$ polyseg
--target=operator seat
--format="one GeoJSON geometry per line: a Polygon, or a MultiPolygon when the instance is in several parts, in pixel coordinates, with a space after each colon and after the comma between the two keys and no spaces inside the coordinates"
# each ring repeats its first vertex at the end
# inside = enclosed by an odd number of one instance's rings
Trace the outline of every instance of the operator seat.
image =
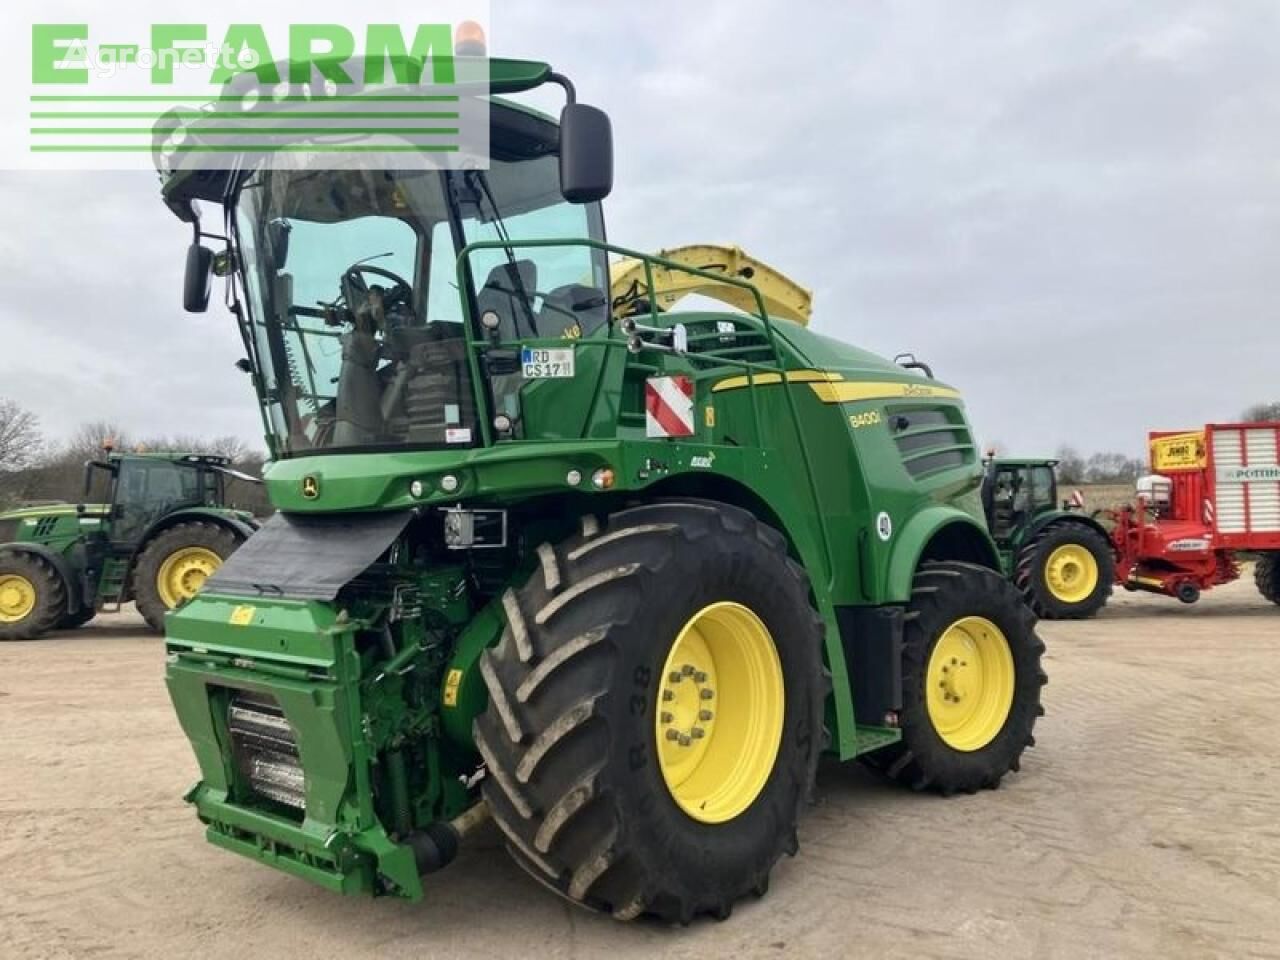
{"type": "Polygon", "coordinates": [[[476,301],[478,316],[492,311],[499,316],[498,335],[503,340],[512,340],[522,337],[536,337],[540,335],[537,329],[532,299],[537,288],[537,265],[530,259],[520,259],[513,262],[503,263],[493,268],[477,294],[476,301]]]}

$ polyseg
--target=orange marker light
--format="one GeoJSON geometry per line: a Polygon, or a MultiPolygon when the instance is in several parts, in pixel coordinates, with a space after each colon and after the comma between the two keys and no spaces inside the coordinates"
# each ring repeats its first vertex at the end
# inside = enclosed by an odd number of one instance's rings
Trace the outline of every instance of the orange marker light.
{"type": "Polygon", "coordinates": [[[477,22],[469,20],[461,22],[457,27],[455,33],[455,55],[462,56],[485,56],[487,51],[486,37],[483,27],[477,22]]]}

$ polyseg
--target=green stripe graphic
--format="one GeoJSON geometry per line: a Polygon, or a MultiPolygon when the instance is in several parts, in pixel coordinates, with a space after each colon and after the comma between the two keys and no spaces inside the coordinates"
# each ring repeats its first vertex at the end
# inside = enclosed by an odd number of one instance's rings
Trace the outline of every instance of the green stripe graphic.
{"type": "Polygon", "coordinates": [[[112,112],[49,112],[35,111],[30,114],[31,119],[157,119],[169,115],[182,119],[229,119],[235,121],[271,119],[278,117],[305,119],[310,118],[341,119],[458,119],[457,112],[363,111],[316,111],[276,110],[242,114],[229,111],[201,112],[112,112]]]}
{"type": "MultiPolygon", "coordinates": [[[[199,136],[227,136],[245,134],[252,134],[260,136],[286,136],[296,134],[380,134],[403,135],[458,135],[460,128],[402,127],[324,127],[287,127],[275,132],[252,127],[225,127],[217,129],[203,129],[199,131],[199,136]]],[[[150,127],[133,128],[76,127],[72,128],[31,128],[30,133],[36,135],[152,135],[156,132],[150,127]]]]}
{"type": "MultiPolygon", "coordinates": [[[[386,152],[456,152],[460,149],[458,145],[340,145],[255,144],[251,145],[206,145],[165,148],[166,152],[191,153],[253,152],[270,153],[363,153],[386,152]]],[[[39,144],[30,147],[31,152],[150,152],[155,148],[150,145],[55,145],[39,144]]]]}
{"type": "Polygon", "coordinates": [[[340,95],[317,97],[294,95],[279,97],[260,98],[251,96],[213,96],[203,95],[181,96],[157,95],[32,95],[31,102],[105,103],[120,102],[236,102],[243,103],[300,102],[315,103],[352,102],[456,102],[460,99],[455,95],[340,95]]]}

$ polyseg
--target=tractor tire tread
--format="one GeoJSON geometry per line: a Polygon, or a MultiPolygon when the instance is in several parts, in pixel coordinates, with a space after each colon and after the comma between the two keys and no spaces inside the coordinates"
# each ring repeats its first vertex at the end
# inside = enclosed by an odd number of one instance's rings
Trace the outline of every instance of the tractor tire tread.
{"type": "Polygon", "coordinates": [[[164,616],[169,610],[159,593],[157,581],[159,570],[165,559],[176,550],[188,546],[203,546],[217,553],[225,561],[243,541],[243,537],[226,525],[213,520],[193,519],[178,522],[154,535],[141,549],[133,565],[131,592],[138,610],[153,631],[162,633],[164,629],[164,616]]]}
{"type": "Polygon", "coordinates": [[[1025,602],[1039,618],[1049,620],[1086,619],[1094,616],[1106,605],[1113,591],[1115,575],[1115,555],[1111,543],[1090,526],[1080,522],[1059,520],[1046,525],[1019,551],[1015,565],[1013,579],[1025,602]],[[1052,596],[1044,579],[1044,566],[1052,549],[1067,543],[1075,543],[1085,546],[1098,564],[1098,584],[1092,594],[1084,600],[1073,604],[1065,603],[1052,596]]]}
{"type": "MultiPolygon", "coordinates": [[[[767,887],[768,870],[781,855],[791,851],[797,818],[813,787],[821,738],[823,694],[829,683],[821,664],[822,621],[815,612],[795,621],[812,648],[796,661],[814,664],[806,701],[811,707],[804,746],[780,751],[775,773],[751,808],[777,828],[741,838],[751,869],[717,872],[709,865],[701,880],[671,866],[671,859],[693,853],[663,851],[673,840],[654,830],[641,837],[623,807],[645,792],[656,776],[658,790],[646,795],[646,812],[665,805],[689,823],[665,791],[652,754],[638,767],[617,729],[642,700],[648,720],[630,720],[633,725],[653,723],[648,697],[627,696],[634,675],[626,657],[652,658],[656,650],[638,646],[654,616],[652,605],[677,573],[686,578],[692,550],[710,566],[731,567],[743,561],[739,550],[776,565],[778,590],[809,608],[810,587],[805,571],[786,556],[786,539],[744,510],[709,501],[663,500],[623,509],[605,519],[583,518],[580,532],[555,545],[541,545],[529,582],[503,596],[508,626],[480,663],[491,704],[474,721],[474,737],[487,771],[481,790],[516,862],[537,880],[573,902],[627,920],[648,914],[667,922],[688,923],[697,915],[727,916],[737,898],[767,887]]],[[[656,823],[667,824],[665,808],[656,823]]]]}
{"type": "Polygon", "coordinates": [[[1032,733],[1037,718],[1042,715],[1041,690],[1048,680],[1039,663],[1045,647],[1035,632],[1036,618],[1007,579],[986,567],[960,562],[925,563],[918,572],[910,608],[920,616],[904,620],[903,708],[900,714],[901,741],[859,758],[888,778],[918,792],[930,790],[945,796],[997,788],[1005,774],[1019,770],[1022,751],[1035,743],[1032,733]],[[927,665],[935,640],[948,625],[968,612],[991,619],[999,626],[1009,642],[1016,670],[1014,701],[1005,724],[992,741],[979,750],[961,753],[942,742],[928,716],[925,688],[927,665]],[[947,590],[918,589],[941,583],[949,584],[947,590]]]}
{"type": "Polygon", "coordinates": [[[1257,589],[1263,598],[1273,603],[1280,605],[1280,552],[1269,552],[1261,555],[1255,563],[1254,578],[1257,589]]]}
{"type": "Polygon", "coordinates": [[[36,602],[30,613],[20,621],[13,623],[0,623],[0,641],[34,640],[56,629],[67,614],[67,586],[58,570],[45,558],[35,553],[15,551],[0,553],[0,574],[11,573],[25,578],[36,591],[36,602]]]}

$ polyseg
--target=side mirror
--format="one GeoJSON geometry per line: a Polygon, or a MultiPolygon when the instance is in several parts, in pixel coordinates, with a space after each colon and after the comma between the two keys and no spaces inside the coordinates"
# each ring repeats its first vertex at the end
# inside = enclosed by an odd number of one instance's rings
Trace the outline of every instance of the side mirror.
{"type": "Polygon", "coordinates": [[[283,270],[287,263],[289,247],[289,239],[292,226],[290,222],[283,218],[275,218],[268,223],[266,232],[268,247],[270,251],[272,264],[276,271],[283,270]]]}
{"type": "Polygon", "coordinates": [[[569,103],[563,108],[560,118],[560,145],[559,166],[562,195],[571,203],[587,203],[601,200],[611,192],[613,180],[613,150],[611,124],[608,115],[600,109],[582,103],[569,103]]]}
{"type": "Polygon", "coordinates": [[[212,282],[213,252],[197,243],[192,243],[188,249],[185,268],[183,301],[185,311],[193,313],[201,313],[207,310],[210,297],[212,282]]]}

